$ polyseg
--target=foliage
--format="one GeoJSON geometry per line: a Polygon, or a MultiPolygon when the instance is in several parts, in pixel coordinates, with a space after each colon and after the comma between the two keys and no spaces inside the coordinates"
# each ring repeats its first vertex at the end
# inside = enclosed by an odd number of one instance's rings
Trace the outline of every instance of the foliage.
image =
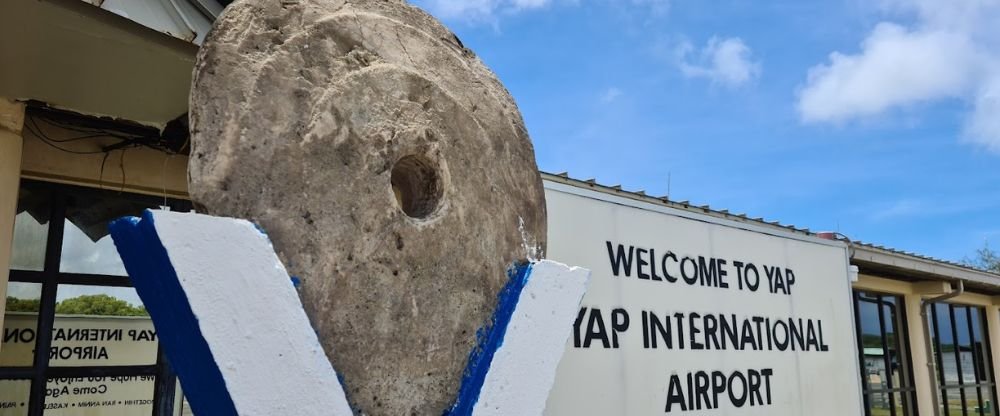
{"type": "Polygon", "coordinates": [[[987,242],[982,248],[978,249],[974,258],[966,258],[962,261],[965,265],[1000,274],[1000,254],[993,250],[991,248],[987,242]]]}
{"type": "Polygon", "coordinates": [[[38,299],[22,299],[11,296],[6,296],[6,311],[11,312],[39,312],[40,300],[38,299]]]}
{"type": "Polygon", "coordinates": [[[69,299],[64,300],[56,305],[56,313],[61,314],[90,315],[117,316],[146,316],[148,314],[144,307],[140,306],[139,307],[133,306],[127,302],[105,294],[99,294],[97,295],[84,295],[69,299]]]}
{"type": "MultiPolygon", "coordinates": [[[[96,295],[84,295],[62,301],[56,304],[56,313],[61,314],[110,316],[147,316],[148,314],[143,306],[134,306],[125,301],[103,294],[96,295]]],[[[6,300],[6,310],[10,312],[38,312],[40,303],[39,299],[24,299],[8,296],[6,300]]]]}

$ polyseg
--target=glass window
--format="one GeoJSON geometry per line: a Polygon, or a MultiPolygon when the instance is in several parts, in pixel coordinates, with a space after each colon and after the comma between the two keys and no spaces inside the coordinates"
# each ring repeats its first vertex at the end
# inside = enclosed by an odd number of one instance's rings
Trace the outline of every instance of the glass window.
{"type": "Polygon", "coordinates": [[[49,416],[112,415],[152,415],[155,380],[155,376],[118,376],[112,377],[100,376],[98,377],[70,377],[49,379],[46,386],[46,407],[43,414],[49,416]]]}
{"type": "Polygon", "coordinates": [[[140,415],[159,414],[178,414],[182,406],[175,406],[175,378],[159,351],[156,331],[136,292],[131,286],[106,226],[110,221],[123,216],[140,215],[143,209],[168,205],[172,210],[185,211],[191,209],[188,202],[24,180],[19,193],[13,247],[13,256],[0,355],[0,415],[140,415]],[[155,396],[157,377],[163,377],[163,392],[155,396]],[[35,351],[43,351],[43,360],[36,357],[35,351]]]}
{"type": "Polygon", "coordinates": [[[6,299],[6,309],[3,324],[2,345],[0,345],[0,367],[7,366],[15,367],[33,365],[40,304],[42,285],[37,283],[9,282],[6,299]]]}
{"type": "Polygon", "coordinates": [[[88,366],[143,365],[155,364],[157,359],[157,336],[151,320],[133,288],[80,285],[67,285],[59,285],[49,360],[49,366],[88,366]]]}
{"type": "Polygon", "coordinates": [[[854,291],[857,336],[863,389],[866,412],[867,416],[909,416],[916,415],[916,403],[906,331],[906,322],[901,298],[893,295],[862,291],[854,291]]]}
{"type": "Polygon", "coordinates": [[[108,225],[110,221],[124,216],[139,215],[144,209],[157,207],[154,201],[137,201],[126,198],[109,198],[105,195],[96,195],[91,193],[77,192],[70,195],[66,204],[60,266],[60,272],[71,273],[122,276],[127,275],[113,242],[109,234],[108,225]]]}
{"type": "Polygon", "coordinates": [[[194,416],[194,415],[186,398],[181,387],[180,383],[178,382],[175,389],[176,396],[175,405],[175,415],[180,416],[194,416]]]}
{"type": "Polygon", "coordinates": [[[92,231],[90,235],[76,224],[67,219],[65,221],[60,268],[60,272],[71,273],[123,276],[127,275],[110,235],[106,233],[102,235],[92,231]]]}
{"type": "Polygon", "coordinates": [[[45,254],[51,204],[48,194],[36,189],[21,189],[18,195],[18,203],[14,229],[10,269],[15,270],[43,271],[45,254]]]}
{"type": "Polygon", "coordinates": [[[931,319],[930,328],[933,341],[940,414],[947,416],[995,415],[994,381],[992,377],[992,365],[986,333],[984,314],[984,308],[980,307],[942,303],[937,303],[930,306],[931,319]]]}
{"type": "Polygon", "coordinates": [[[30,380],[0,380],[0,416],[23,416],[28,414],[28,401],[31,383],[30,380]]]}

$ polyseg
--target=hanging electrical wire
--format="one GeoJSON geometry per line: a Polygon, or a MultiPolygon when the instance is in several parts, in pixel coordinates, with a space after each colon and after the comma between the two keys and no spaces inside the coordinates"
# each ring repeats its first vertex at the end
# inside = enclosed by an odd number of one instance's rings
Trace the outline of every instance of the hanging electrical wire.
{"type": "Polygon", "coordinates": [[[65,148],[56,143],[65,143],[90,138],[102,137],[104,135],[96,134],[88,134],[88,135],[62,139],[54,139],[47,135],[43,129],[39,127],[34,117],[28,117],[28,121],[25,125],[30,133],[47,145],[63,152],[82,155],[107,153],[104,149],[89,151],[83,151],[65,148]]]}
{"type": "Polygon", "coordinates": [[[114,123],[46,108],[36,108],[27,118],[25,125],[27,130],[48,146],[67,153],[85,155],[100,154],[129,147],[146,147],[169,154],[179,154],[187,148],[186,115],[182,116],[168,124],[169,137],[154,128],[124,124],[117,127],[114,123]],[[91,139],[103,139],[117,139],[109,144],[106,141],[100,144],[101,148],[87,151],[65,145],[91,139]],[[52,137],[45,127],[56,127],[62,131],[79,133],[79,135],[59,138],[52,137]],[[179,142],[176,136],[184,136],[184,142],[179,142]],[[39,120],[43,121],[45,125],[40,125],[39,120]]]}
{"type": "Polygon", "coordinates": [[[102,155],[98,177],[98,186],[104,190],[105,169],[109,158],[114,151],[120,151],[119,157],[120,183],[118,191],[124,192],[127,185],[127,176],[124,164],[127,150],[136,147],[144,147],[154,149],[165,154],[169,157],[183,152],[188,146],[189,138],[186,133],[187,128],[184,116],[178,118],[170,128],[169,136],[153,128],[123,124],[117,129],[118,125],[101,120],[45,108],[35,108],[26,118],[24,125],[27,131],[44,144],[62,152],[78,155],[102,155]],[[59,133],[57,137],[52,137],[53,128],[58,129],[59,133]],[[77,134],[62,137],[68,132],[77,134]]]}

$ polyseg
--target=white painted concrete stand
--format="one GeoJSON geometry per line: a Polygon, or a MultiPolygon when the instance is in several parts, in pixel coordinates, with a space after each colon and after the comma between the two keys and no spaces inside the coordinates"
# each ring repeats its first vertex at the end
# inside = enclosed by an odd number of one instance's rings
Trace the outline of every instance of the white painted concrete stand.
{"type": "MultiPolygon", "coordinates": [[[[113,237],[135,287],[151,315],[169,360],[177,373],[194,412],[200,415],[262,415],[345,416],[353,414],[343,389],[308,320],[289,277],[265,234],[249,221],[162,211],[146,211],[141,218],[121,218],[110,225],[113,237]]],[[[516,268],[498,301],[497,312],[490,326],[481,330],[481,345],[473,352],[452,415],[541,415],[591,272],[550,261],[539,261],[516,268]]]]}

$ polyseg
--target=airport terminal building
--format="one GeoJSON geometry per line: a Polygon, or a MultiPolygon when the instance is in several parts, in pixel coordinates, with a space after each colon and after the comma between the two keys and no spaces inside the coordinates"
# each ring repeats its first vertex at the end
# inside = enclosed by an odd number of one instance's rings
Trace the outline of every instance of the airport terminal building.
{"type": "MultiPolygon", "coordinates": [[[[997,365],[1000,344],[1000,275],[930,258],[702,206],[655,197],[560,174],[543,174],[549,219],[548,258],[591,269],[592,276],[548,402],[546,415],[604,414],[789,415],[821,414],[815,409],[850,409],[836,414],[893,415],[997,415],[997,365]]],[[[0,18],[0,167],[0,291],[6,300],[0,307],[0,415],[185,415],[184,395],[158,344],[156,332],[124,270],[106,227],[109,220],[150,209],[193,210],[187,192],[187,98],[197,46],[223,5],[213,0],[186,0],[142,6],[116,1],[42,0],[4,5],[0,18]]]]}

